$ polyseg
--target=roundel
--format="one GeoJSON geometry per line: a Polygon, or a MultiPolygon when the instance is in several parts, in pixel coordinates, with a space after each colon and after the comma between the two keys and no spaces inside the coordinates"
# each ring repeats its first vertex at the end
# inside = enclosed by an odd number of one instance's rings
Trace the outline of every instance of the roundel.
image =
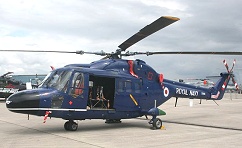
{"type": "Polygon", "coordinates": [[[164,95],[166,98],[169,94],[169,90],[166,86],[164,89],[164,95]]]}

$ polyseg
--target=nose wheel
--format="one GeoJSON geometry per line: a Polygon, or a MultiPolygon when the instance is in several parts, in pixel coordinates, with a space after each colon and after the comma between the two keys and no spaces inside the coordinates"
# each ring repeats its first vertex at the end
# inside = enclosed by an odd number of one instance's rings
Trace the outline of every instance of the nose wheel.
{"type": "Polygon", "coordinates": [[[68,131],[76,131],[78,128],[78,124],[75,122],[71,120],[69,121],[67,121],[64,125],[65,130],[68,131]]]}
{"type": "Polygon", "coordinates": [[[161,119],[157,118],[152,118],[149,122],[149,124],[151,124],[154,130],[155,129],[161,129],[162,127],[162,123],[161,119]]]}

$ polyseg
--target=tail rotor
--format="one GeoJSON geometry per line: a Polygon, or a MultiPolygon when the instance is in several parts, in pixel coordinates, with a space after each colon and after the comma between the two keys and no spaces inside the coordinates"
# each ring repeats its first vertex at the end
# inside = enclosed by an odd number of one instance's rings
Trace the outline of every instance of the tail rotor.
{"type": "Polygon", "coordinates": [[[227,64],[226,60],[223,60],[223,62],[225,66],[228,73],[231,74],[232,81],[234,84],[237,91],[239,88],[237,83],[234,78],[234,75],[231,73],[233,73],[233,69],[235,65],[236,61],[234,58],[233,64],[231,69],[229,70],[228,64],[227,64]]]}

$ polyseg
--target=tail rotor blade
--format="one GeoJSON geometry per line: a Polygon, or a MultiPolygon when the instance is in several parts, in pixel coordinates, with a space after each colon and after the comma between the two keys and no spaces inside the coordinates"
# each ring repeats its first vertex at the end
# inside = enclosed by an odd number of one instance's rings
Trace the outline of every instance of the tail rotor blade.
{"type": "Polygon", "coordinates": [[[232,79],[232,83],[233,82],[236,88],[237,91],[239,88],[237,82],[235,80],[233,75],[232,79]]]}
{"type": "Polygon", "coordinates": [[[229,72],[229,68],[227,63],[226,60],[223,60],[223,62],[225,66],[227,71],[229,72]]]}
{"type": "Polygon", "coordinates": [[[231,73],[235,65],[236,61],[235,59],[234,59],[232,67],[230,71],[231,73]]]}
{"type": "MultiPolygon", "coordinates": [[[[236,88],[237,91],[239,88],[237,83],[234,78],[234,75],[232,75],[232,81],[234,84],[236,88]]],[[[231,72],[233,72],[233,69],[235,65],[236,61],[235,59],[234,59],[232,67],[230,71],[231,72]]]]}
{"type": "Polygon", "coordinates": [[[237,83],[234,78],[234,75],[231,73],[233,73],[233,69],[235,65],[236,61],[234,58],[233,64],[231,69],[229,70],[228,64],[227,64],[226,60],[223,60],[223,62],[229,74],[231,74],[232,81],[234,84],[236,88],[237,91],[239,88],[237,83]]]}

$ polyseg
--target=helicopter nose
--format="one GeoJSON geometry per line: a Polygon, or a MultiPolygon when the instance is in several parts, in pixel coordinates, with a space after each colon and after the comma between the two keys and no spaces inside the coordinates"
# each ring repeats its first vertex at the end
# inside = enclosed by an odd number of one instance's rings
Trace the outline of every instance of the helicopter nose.
{"type": "Polygon", "coordinates": [[[6,103],[6,107],[11,111],[19,113],[34,114],[38,113],[37,112],[36,108],[39,108],[40,100],[39,93],[37,91],[31,90],[27,90],[25,91],[21,91],[13,94],[7,98],[6,103]]]}

